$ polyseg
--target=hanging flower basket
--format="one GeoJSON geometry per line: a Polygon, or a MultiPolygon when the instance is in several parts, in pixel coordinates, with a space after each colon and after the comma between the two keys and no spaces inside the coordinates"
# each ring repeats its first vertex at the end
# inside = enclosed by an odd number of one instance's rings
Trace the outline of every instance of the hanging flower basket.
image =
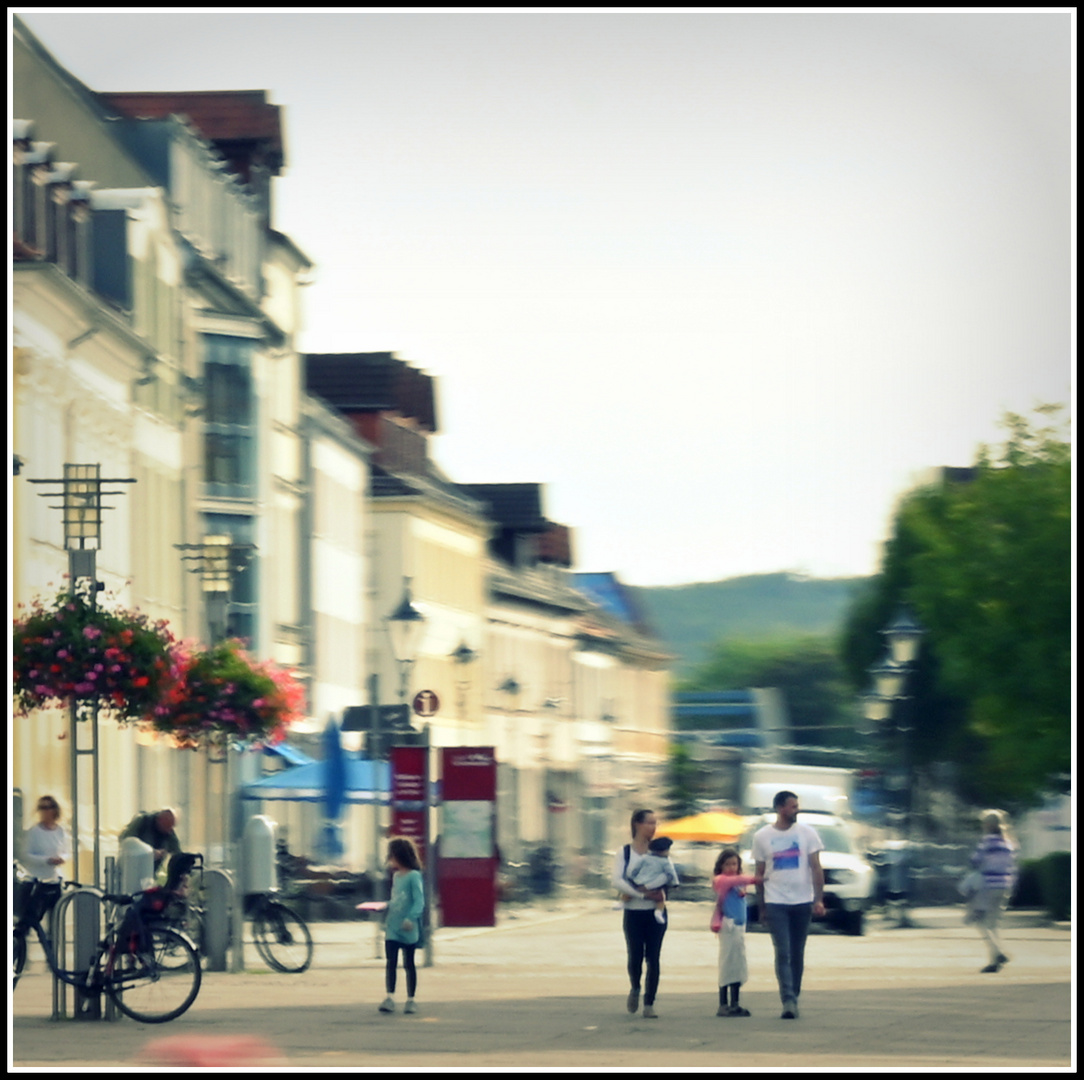
{"type": "Polygon", "coordinates": [[[171,737],[177,746],[187,748],[220,746],[230,741],[262,741],[274,743],[282,740],[290,723],[305,715],[305,690],[291,672],[268,661],[255,661],[244,650],[240,642],[231,640],[202,650],[178,649],[178,677],[148,719],[148,726],[171,737]]]}
{"type": "Polygon", "coordinates": [[[12,649],[14,706],[17,715],[25,715],[35,709],[73,699],[97,703],[100,709],[111,713],[122,723],[140,720],[151,714],[177,673],[174,653],[175,643],[164,619],[153,623],[143,613],[111,609],[94,603],[88,590],[61,593],[51,602],[35,601],[26,617],[14,620],[12,649]]]}

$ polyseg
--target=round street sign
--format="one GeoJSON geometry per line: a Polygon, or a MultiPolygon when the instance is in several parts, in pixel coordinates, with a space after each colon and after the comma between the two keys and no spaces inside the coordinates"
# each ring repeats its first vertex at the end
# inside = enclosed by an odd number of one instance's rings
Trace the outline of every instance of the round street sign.
{"type": "Polygon", "coordinates": [[[429,717],[435,715],[439,708],[439,700],[437,696],[434,692],[427,690],[423,690],[416,694],[413,700],[413,709],[416,715],[423,717],[429,717]]]}

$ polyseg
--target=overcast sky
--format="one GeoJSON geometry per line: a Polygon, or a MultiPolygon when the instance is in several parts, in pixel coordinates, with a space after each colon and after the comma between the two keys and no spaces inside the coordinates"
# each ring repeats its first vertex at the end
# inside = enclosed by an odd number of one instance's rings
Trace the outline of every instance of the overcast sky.
{"type": "Polygon", "coordinates": [[[437,462],[455,482],[544,482],[547,516],[572,527],[578,570],[615,570],[631,585],[677,584],[787,569],[825,577],[875,573],[894,502],[919,469],[971,463],[979,442],[1000,442],[1000,415],[1071,399],[1075,326],[1072,180],[1075,16],[1067,9],[974,9],[959,13],[752,10],[533,12],[95,12],[23,11],[25,21],[60,62],[96,91],[263,89],[284,109],[287,167],[276,187],[276,223],[317,263],[301,345],[308,351],[392,351],[438,378],[437,462]]]}

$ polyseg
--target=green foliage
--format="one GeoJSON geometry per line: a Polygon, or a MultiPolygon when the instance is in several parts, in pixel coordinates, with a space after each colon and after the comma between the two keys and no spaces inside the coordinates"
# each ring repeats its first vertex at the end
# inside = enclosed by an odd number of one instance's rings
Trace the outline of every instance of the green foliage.
{"type": "Polygon", "coordinates": [[[1042,889],[1044,906],[1051,918],[1056,921],[1066,921],[1070,919],[1071,900],[1072,857],[1070,852],[1051,852],[1040,860],[1039,873],[1042,889]]]}
{"type": "Polygon", "coordinates": [[[776,688],[783,694],[796,742],[816,745],[837,745],[851,741],[853,734],[853,692],[847,683],[845,671],[831,640],[823,636],[793,634],[765,639],[728,639],[717,642],[708,660],[694,670],[679,686],[682,691],[747,689],[751,687],[776,688]]]}
{"type": "Polygon", "coordinates": [[[668,587],[633,587],[634,596],[654,631],[677,657],[678,676],[685,676],[707,660],[714,645],[721,640],[776,637],[780,636],[837,634],[864,578],[810,579],[783,572],[770,574],[750,575],[717,582],[668,587]]]}
{"type": "Polygon", "coordinates": [[[668,754],[664,816],[670,820],[676,820],[697,812],[697,795],[699,770],[688,747],[681,743],[671,743],[668,754]]]}
{"type": "MultiPolygon", "coordinates": [[[[1071,480],[1069,447],[1057,425],[1034,429],[1024,418],[1010,414],[1003,421],[1010,435],[998,453],[981,447],[970,479],[916,490],[900,504],[881,574],[853,607],[844,634],[842,652],[855,688],[868,686],[867,668],[883,651],[878,633],[901,603],[909,603],[927,630],[920,661],[908,690],[914,725],[912,748],[916,760],[952,760],[960,764],[961,794],[974,801],[1024,806],[1067,777],[1070,769],[1071,619],[1071,480]]],[[[1055,419],[1059,408],[1043,406],[1039,416],[1055,419]]]]}

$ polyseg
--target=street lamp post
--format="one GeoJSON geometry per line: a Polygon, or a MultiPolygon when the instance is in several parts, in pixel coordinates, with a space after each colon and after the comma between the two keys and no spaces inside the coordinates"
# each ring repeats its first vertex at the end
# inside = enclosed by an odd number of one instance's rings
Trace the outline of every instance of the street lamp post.
{"type": "MultiPolygon", "coordinates": [[[[892,780],[894,825],[898,840],[905,842],[910,838],[912,786],[911,779],[911,758],[908,742],[911,729],[900,706],[909,699],[904,691],[917,660],[920,639],[925,632],[907,609],[899,610],[889,625],[881,631],[888,646],[887,654],[868,670],[873,679],[873,691],[864,697],[864,712],[867,719],[880,723],[891,720],[898,765],[893,770],[892,780]]],[[[901,875],[905,874],[906,853],[901,845],[898,869],[901,875]]],[[[901,907],[899,921],[901,926],[908,925],[905,909],[901,907]]],[[[905,891],[902,887],[893,891],[899,893],[901,906],[906,903],[905,891]]]]}
{"type": "MultiPolygon", "coordinates": [[[[396,610],[384,620],[389,636],[393,656],[400,670],[399,702],[405,705],[409,688],[410,674],[416,660],[427,617],[411,603],[410,578],[404,578],[404,594],[396,610]]],[[[430,821],[430,728],[428,722],[423,733],[423,767],[422,786],[424,807],[422,817],[422,840],[425,853],[424,874],[426,899],[426,924],[423,928],[424,940],[424,966],[431,967],[433,963],[433,949],[431,921],[434,881],[430,821]]]]}
{"type": "MultiPolygon", "coordinates": [[[[122,493],[101,490],[104,483],[136,483],[134,478],[101,478],[101,463],[83,464],[64,463],[61,479],[30,479],[30,483],[60,487],[61,505],[52,509],[62,509],[64,546],[68,554],[69,590],[75,596],[79,581],[88,581],[89,603],[94,606],[100,586],[96,574],[96,554],[101,544],[102,509],[112,509],[103,505],[102,496],[122,493]]],[[[82,877],[79,870],[80,803],[79,786],[79,757],[89,755],[91,759],[93,820],[93,880],[95,888],[101,888],[99,711],[97,698],[82,702],[73,696],[69,706],[69,749],[72,859],[76,878],[82,877]],[[89,749],[79,749],[79,719],[90,720],[91,744],[89,749]]],[[[99,930],[98,907],[77,902],[74,908],[73,939],[75,959],[89,961],[99,930]]],[[[101,1014],[99,999],[85,994],[77,988],[75,992],[75,1015],[84,1018],[98,1018],[101,1014]]],[[[54,1017],[58,1015],[58,983],[54,977],[53,998],[54,1017]]],[[[45,498],[55,497],[59,492],[46,490],[40,493],[45,498]]]]}
{"type": "MultiPolygon", "coordinates": [[[[189,569],[200,576],[209,645],[225,640],[228,632],[229,603],[234,573],[244,569],[256,546],[249,544],[236,544],[230,535],[207,534],[200,543],[173,545],[184,553],[181,560],[192,564],[189,569]]],[[[219,758],[214,757],[208,749],[207,764],[224,764],[225,772],[221,779],[221,862],[234,867],[234,901],[232,907],[232,934],[235,945],[231,953],[231,972],[243,971],[244,888],[241,845],[231,833],[229,746],[227,741],[219,758]]],[[[204,825],[206,830],[211,818],[211,786],[208,772],[204,802],[204,825]]]]}

